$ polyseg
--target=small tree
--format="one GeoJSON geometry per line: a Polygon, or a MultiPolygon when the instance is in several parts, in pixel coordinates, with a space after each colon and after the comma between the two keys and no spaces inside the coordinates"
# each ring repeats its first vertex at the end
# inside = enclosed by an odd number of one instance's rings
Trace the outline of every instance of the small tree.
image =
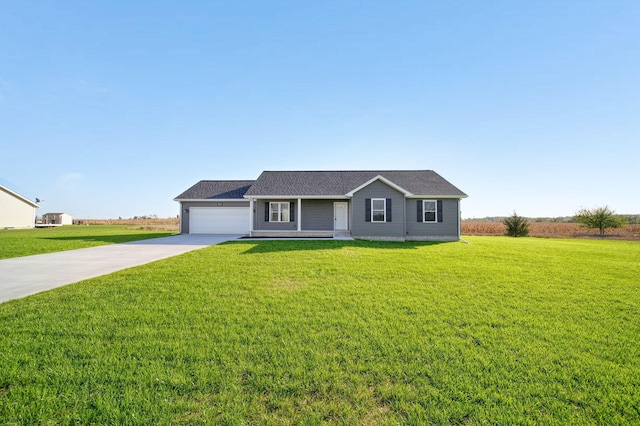
{"type": "Polygon", "coordinates": [[[503,220],[503,222],[507,228],[505,234],[505,235],[514,237],[527,236],[529,235],[529,224],[526,218],[518,216],[516,212],[514,212],[513,215],[503,220]]]}
{"type": "Polygon", "coordinates": [[[619,228],[624,226],[624,223],[619,218],[615,216],[615,212],[606,206],[602,207],[597,207],[593,209],[582,209],[577,212],[575,216],[577,221],[587,228],[595,229],[599,229],[600,235],[604,236],[607,228],[619,228]]]}

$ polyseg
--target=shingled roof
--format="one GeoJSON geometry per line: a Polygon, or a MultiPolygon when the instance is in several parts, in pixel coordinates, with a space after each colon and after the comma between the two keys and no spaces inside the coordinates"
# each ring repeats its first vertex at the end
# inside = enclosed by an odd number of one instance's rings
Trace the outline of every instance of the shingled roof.
{"type": "Polygon", "coordinates": [[[386,171],[373,170],[369,171],[264,171],[244,195],[248,197],[273,196],[299,196],[303,197],[324,196],[343,196],[373,179],[380,176],[416,196],[430,196],[463,198],[467,195],[432,170],[390,170],[386,171]]]}
{"type": "Polygon", "coordinates": [[[202,180],[197,183],[176,197],[175,200],[197,200],[220,199],[242,199],[247,191],[255,181],[253,180],[202,180]]]}

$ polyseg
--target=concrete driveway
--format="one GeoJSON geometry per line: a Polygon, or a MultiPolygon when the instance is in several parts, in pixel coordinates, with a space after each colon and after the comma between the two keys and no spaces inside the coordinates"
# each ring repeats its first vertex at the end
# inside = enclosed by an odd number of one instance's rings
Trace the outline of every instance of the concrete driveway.
{"type": "Polygon", "coordinates": [[[80,281],[151,262],[239,238],[241,235],[176,235],[172,236],[60,252],[0,260],[0,303],[80,281]]]}

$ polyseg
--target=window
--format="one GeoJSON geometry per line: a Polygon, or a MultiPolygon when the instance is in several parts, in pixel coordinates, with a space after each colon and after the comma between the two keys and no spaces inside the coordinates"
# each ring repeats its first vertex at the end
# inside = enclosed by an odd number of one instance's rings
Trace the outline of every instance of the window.
{"type": "Polygon", "coordinates": [[[434,200],[423,200],[423,213],[422,222],[437,222],[437,202],[434,200]]]}
{"type": "Polygon", "coordinates": [[[290,222],[290,202],[269,202],[269,208],[270,211],[269,216],[269,222],[290,222]]]}
{"type": "Polygon", "coordinates": [[[417,222],[424,223],[438,223],[443,222],[443,200],[417,200],[417,222]]]}
{"type": "Polygon", "coordinates": [[[374,197],[371,201],[371,222],[386,222],[386,199],[382,198],[379,199],[374,197]]]}
{"type": "Polygon", "coordinates": [[[384,223],[392,222],[392,198],[365,198],[365,222],[384,223]]]}

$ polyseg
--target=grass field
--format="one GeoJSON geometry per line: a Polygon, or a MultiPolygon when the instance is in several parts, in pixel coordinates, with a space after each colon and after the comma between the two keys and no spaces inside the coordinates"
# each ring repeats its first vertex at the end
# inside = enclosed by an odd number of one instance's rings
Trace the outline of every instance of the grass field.
{"type": "Polygon", "coordinates": [[[171,235],[172,231],[162,231],[145,229],[141,227],[121,225],[101,225],[99,226],[65,226],[53,228],[23,229],[0,230],[0,259],[54,252],[139,240],[166,236],[171,235]]]}
{"type": "Polygon", "coordinates": [[[166,218],[150,218],[131,219],[77,219],[75,222],[81,225],[125,225],[135,227],[139,229],[170,231],[178,232],[180,226],[178,217],[166,218]]]}
{"type": "MultiPolygon", "coordinates": [[[[529,235],[533,237],[554,238],[597,238],[602,239],[598,229],[588,229],[577,223],[538,222],[529,221],[529,235]]],[[[505,234],[506,226],[500,221],[495,221],[491,222],[483,220],[463,220],[461,223],[461,230],[463,235],[489,236],[501,236],[505,234]]],[[[640,224],[630,224],[621,228],[609,229],[606,230],[605,239],[640,240],[640,224]]]]}
{"type": "Polygon", "coordinates": [[[0,424],[187,424],[202,423],[237,424],[429,424],[639,424],[640,418],[640,246],[637,242],[487,237],[469,237],[470,243],[378,243],[355,241],[252,241],[227,243],[0,305],[0,424]]]}

